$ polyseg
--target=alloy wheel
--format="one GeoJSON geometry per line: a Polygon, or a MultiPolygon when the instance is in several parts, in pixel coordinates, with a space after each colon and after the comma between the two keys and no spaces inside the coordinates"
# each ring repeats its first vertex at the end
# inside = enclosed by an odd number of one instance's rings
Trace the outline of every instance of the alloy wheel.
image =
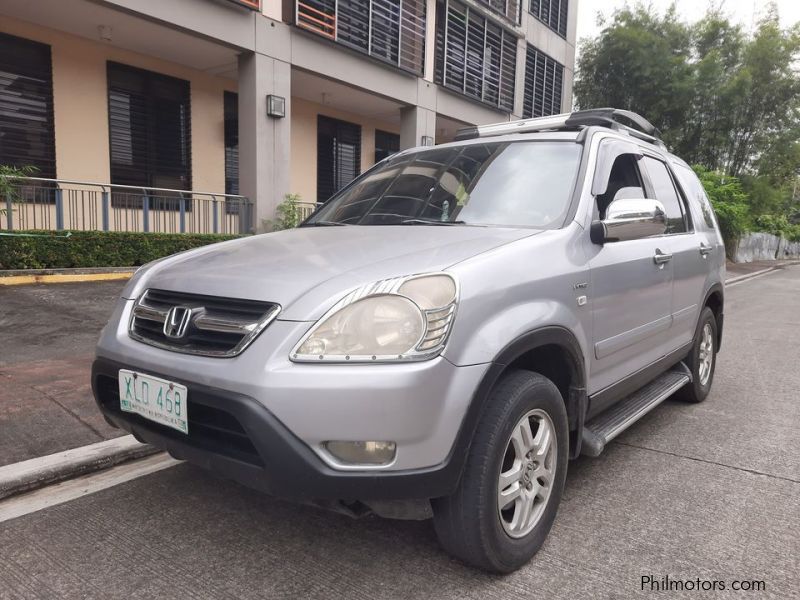
{"type": "Polygon", "coordinates": [[[547,413],[540,409],[534,409],[525,414],[516,424],[507,443],[498,480],[497,508],[500,520],[506,533],[513,538],[521,538],[532,531],[540,519],[545,509],[552,489],[557,461],[558,446],[553,422],[547,413]]]}
{"type": "Polygon", "coordinates": [[[710,323],[705,323],[702,330],[698,356],[699,361],[698,374],[701,386],[705,386],[708,382],[712,369],[714,357],[714,350],[713,331],[710,323]]]}

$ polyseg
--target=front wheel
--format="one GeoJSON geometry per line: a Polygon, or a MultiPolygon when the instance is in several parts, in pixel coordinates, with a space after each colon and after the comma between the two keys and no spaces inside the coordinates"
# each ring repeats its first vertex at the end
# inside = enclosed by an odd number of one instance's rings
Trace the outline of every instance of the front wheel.
{"type": "Polygon", "coordinates": [[[556,386],[542,375],[526,371],[514,371],[504,376],[492,392],[486,412],[477,429],[459,486],[453,495],[434,501],[434,525],[441,544],[449,552],[467,563],[493,572],[508,573],[524,565],[541,547],[553,523],[563,490],[568,460],[568,426],[564,402],[556,386]]]}
{"type": "Polygon", "coordinates": [[[712,386],[716,363],[718,336],[716,319],[711,308],[705,307],[701,313],[694,339],[692,349],[686,359],[686,363],[692,373],[692,381],[679,390],[675,395],[680,399],[694,403],[702,402],[708,395],[712,386]]]}

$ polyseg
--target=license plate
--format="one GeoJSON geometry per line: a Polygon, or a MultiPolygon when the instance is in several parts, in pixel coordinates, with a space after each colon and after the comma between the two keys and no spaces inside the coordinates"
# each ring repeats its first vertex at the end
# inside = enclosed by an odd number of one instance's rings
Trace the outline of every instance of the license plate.
{"type": "Polygon", "coordinates": [[[119,373],[120,406],[122,411],[138,414],[145,418],[188,434],[187,397],[187,390],[186,386],[159,378],[123,369],[119,373]]]}

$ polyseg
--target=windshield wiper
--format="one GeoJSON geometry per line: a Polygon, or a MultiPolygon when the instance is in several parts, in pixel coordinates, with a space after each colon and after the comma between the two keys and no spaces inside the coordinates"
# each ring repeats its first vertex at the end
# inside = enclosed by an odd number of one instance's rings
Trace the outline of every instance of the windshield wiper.
{"type": "Polygon", "coordinates": [[[323,221],[316,221],[304,224],[299,227],[316,227],[339,226],[347,226],[348,223],[321,220],[323,221]]]}
{"type": "Polygon", "coordinates": [[[409,218],[411,219],[406,219],[400,222],[401,225],[415,225],[420,224],[424,225],[443,226],[460,225],[467,224],[463,221],[445,221],[431,220],[416,218],[409,218]]]}

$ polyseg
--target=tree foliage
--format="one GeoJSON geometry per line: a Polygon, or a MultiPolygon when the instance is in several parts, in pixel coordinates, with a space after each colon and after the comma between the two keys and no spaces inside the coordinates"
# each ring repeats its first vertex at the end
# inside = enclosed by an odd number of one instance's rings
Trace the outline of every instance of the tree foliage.
{"type": "Polygon", "coordinates": [[[674,5],[662,15],[640,3],[615,12],[603,26],[598,37],[584,42],[577,66],[575,93],[577,106],[584,108],[607,106],[629,109],[644,115],[662,130],[665,142],[686,161],[735,176],[748,174],[766,177],[773,186],[783,185],[796,177],[800,168],[800,78],[796,72],[800,50],[800,25],[785,30],[780,27],[777,10],[773,5],[751,34],[729,21],[720,10],[711,9],[701,21],[689,25],[680,19],[674,5]]]}
{"type": "Polygon", "coordinates": [[[36,167],[30,166],[17,167],[6,165],[0,165],[0,201],[3,203],[0,207],[0,215],[4,215],[7,211],[5,204],[6,200],[10,200],[13,202],[17,200],[17,180],[34,175],[37,171],[36,167]]]}

